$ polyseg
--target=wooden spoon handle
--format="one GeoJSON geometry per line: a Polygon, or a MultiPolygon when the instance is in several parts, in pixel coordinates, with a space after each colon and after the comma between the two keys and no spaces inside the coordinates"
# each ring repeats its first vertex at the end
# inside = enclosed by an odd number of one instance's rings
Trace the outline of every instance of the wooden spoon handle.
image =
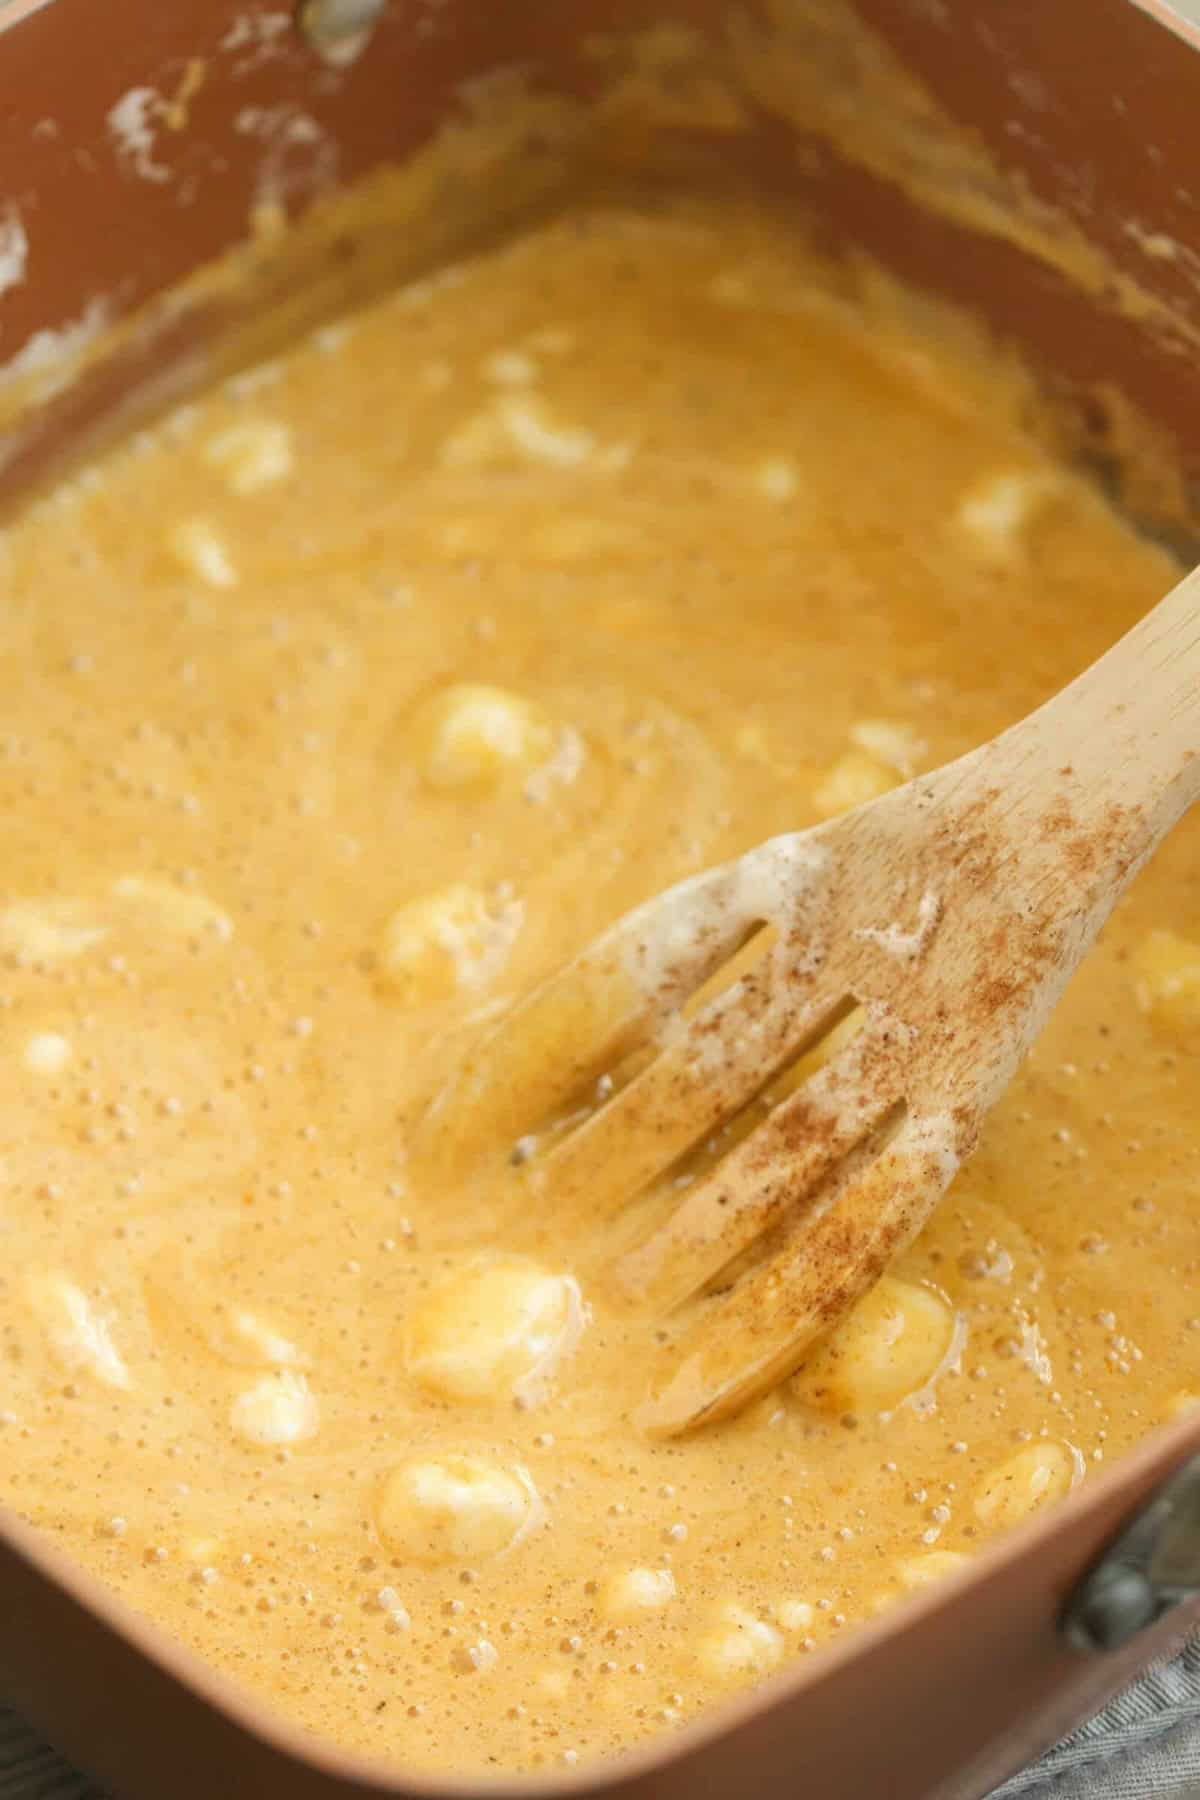
{"type": "Polygon", "coordinates": [[[1106,856],[1112,855],[1114,876],[1121,886],[1200,794],[1200,571],[1193,571],[1103,656],[1058,695],[996,741],[990,779],[999,774],[1014,787],[1013,808],[1029,815],[1031,824],[1067,807],[1077,823],[1104,836],[1106,856]]]}

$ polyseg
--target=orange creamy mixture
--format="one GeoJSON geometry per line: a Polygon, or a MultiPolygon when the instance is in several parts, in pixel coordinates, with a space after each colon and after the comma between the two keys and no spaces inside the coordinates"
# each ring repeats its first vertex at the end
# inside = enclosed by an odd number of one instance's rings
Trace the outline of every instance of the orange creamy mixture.
{"type": "Polygon", "coordinates": [[[0,539],[0,1059],[0,1496],[136,1605],[294,1717],[345,1745],[444,1770],[572,1764],[664,1729],[824,1644],[1064,1492],[1200,1394],[1195,1053],[1200,1041],[1199,829],[1182,828],[1131,893],[923,1238],[810,1368],[736,1422],[689,1441],[650,1445],[632,1429],[650,1326],[609,1301],[604,1246],[561,1218],[431,1191],[407,1166],[400,1117],[485,1020],[627,906],[688,872],[857,802],[996,733],[1091,659],[1171,584],[1173,568],[1021,429],[1023,383],[862,296],[836,295],[798,248],[736,210],[594,208],[403,292],[179,413],[34,507],[0,539]]]}

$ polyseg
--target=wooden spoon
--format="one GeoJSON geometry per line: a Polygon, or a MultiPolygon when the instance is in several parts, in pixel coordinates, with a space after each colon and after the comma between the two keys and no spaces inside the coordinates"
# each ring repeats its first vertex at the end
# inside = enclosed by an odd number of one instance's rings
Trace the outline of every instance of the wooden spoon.
{"type": "Polygon", "coordinates": [[[436,1102],[426,1120],[426,1143],[460,1161],[484,1142],[516,1144],[543,1204],[612,1215],[761,1095],[780,1073],[856,1010],[862,1026],[817,1073],[785,1093],[618,1266],[617,1281],[672,1326],[666,1373],[639,1416],[648,1432],[669,1436],[730,1414],[789,1373],[921,1229],[1123,889],[1200,791],[1200,570],[1188,576],[1102,659],[1027,719],[962,758],[818,828],[777,838],[634,909],[508,1015],[436,1102]],[[640,1048],[641,1064],[623,1084],[612,1076],[640,1048]]]}

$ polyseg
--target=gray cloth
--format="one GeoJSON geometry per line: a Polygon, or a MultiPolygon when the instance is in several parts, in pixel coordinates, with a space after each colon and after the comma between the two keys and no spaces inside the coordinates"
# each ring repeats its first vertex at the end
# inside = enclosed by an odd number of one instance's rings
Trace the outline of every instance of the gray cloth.
{"type": "Polygon", "coordinates": [[[1163,1800],[1200,1795],[1200,1640],[1197,1636],[1178,1655],[1155,1666],[1097,1716],[1060,1743],[1037,1764],[1001,1785],[990,1800],[1163,1800]]]}
{"type": "MultiPolygon", "coordinates": [[[[1200,1800],[1200,1636],[1174,1658],[1155,1667],[1099,1715],[1070,1736],[1033,1767],[1003,1783],[990,1800],[1184,1800],[1185,1795],[1200,1800]]],[[[0,1708],[0,1800],[105,1800],[100,1790],[77,1774],[11,1711],[0,1708]]]]}

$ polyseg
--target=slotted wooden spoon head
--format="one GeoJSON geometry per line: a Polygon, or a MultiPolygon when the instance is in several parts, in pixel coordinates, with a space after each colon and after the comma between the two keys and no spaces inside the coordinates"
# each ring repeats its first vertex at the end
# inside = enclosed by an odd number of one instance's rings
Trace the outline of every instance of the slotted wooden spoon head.
{"type": "Polygon", "coordinates": [[[511,1014],[483,1044],[425,1121],[424,1149],[446,1176],[483,1145],[502,1146],[524,1163],[531,1204],[602,1218],[623,1208],[763,1094],[783,1071],[856,1008],[861,1028],[814,1074],[782,1096],[614,1269],[621,1293],[667,1318],[669,1374],[640,1417],[648,1431],[671,1433],[723,1415],[793,1370],[813,1339],[847,1309],[918,1230],[976,1137],[980,1116],[1022,1048],[1039,979],[1062,947],[1001,901],[1006,871],[990,828],[934,806],[934,784],[916,784],[834,824],[775,840],[738,861],[684,883],[626,917],[511,1014]],[[759,953],[712,996],[688,1003],[746,947],[759,953]],[[638,1049],[650,1057],[623,1085],[612,1075],[638,1049]],[[913,857],[912,833],[920,823],[924,856],[913,857]]]}

